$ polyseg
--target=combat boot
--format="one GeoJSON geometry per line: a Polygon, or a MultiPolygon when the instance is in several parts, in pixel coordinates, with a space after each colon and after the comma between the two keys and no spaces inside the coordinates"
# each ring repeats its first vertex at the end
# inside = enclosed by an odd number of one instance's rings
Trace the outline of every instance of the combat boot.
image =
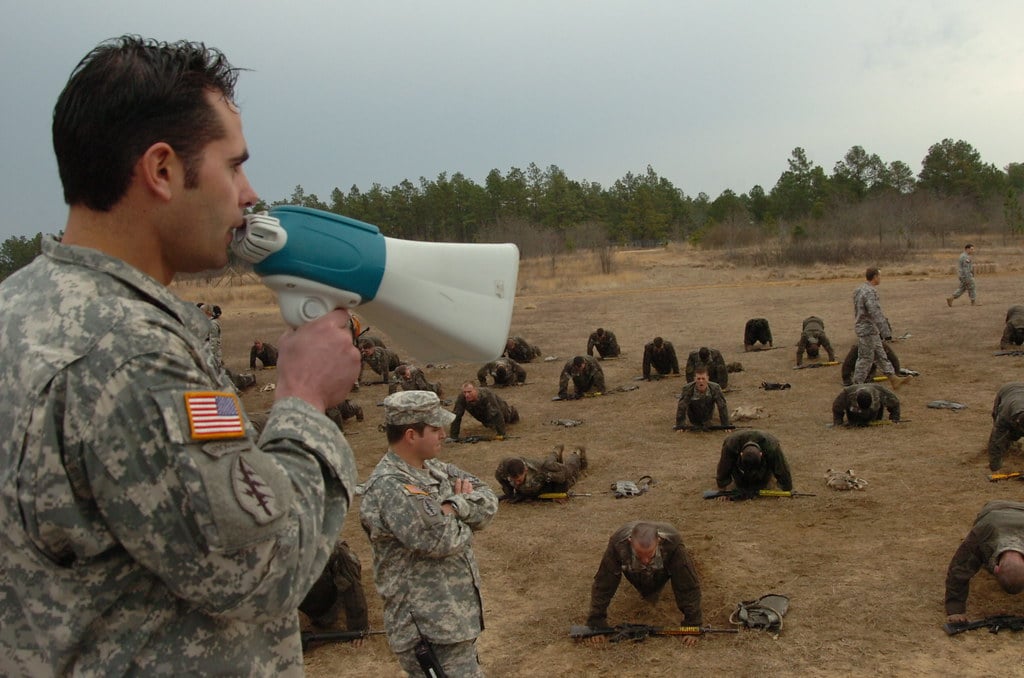
{"type": "Polygon", "coordinates": [[[588,467],[588,462],[585,447],[577,446],[574,451],[574,454],[578,457],[580,466],[579,465],[580,471],[586,471],[588,467]]]}
{"type": "Polygon", "coordinates": [[[946,300],[948,306],[951,307],[952,307],[954,299],[952,298],[954,297],[947,297],[946,300]]]}

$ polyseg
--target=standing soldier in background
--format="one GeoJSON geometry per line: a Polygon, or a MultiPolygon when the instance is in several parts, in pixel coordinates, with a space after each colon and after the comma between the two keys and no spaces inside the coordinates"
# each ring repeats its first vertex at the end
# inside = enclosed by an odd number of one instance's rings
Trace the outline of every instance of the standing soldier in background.
{"type": "Polygon", "coordinates": [[[436,395],[426,391],[407,391],[389,395],[384,400],[386,431],[389,449],[366,481],[360,512],[362,526],[369,538],[374,554],[374,580],[384,605],[384,623],[390,647],[409,676],[423,674],[415,652],[420,641],[428,643],[448,677],[482,677],[475,641],[484,627],[480,577],[472,546],[474,532],[484,528],[497,513],[498,498],[485,482],[453,465],[437,460],[445,435],[444,427],[453,422],[453,415],[442,408],[436,395]]]}
{"type": "Polygon", "coordinates": [[[866,426],[875,421],[881,421],[886,409],[889,413],[889,419],[894,423],[900,422],[900,402],[897,395],[880,384],[868,383],[851,385],[844,388],[833,402],[832,410],[834,426],[843,426],[844,416],[850,426],[866,426]]]}
{"type": "Polygon", "coordinates": [[[594,350],[596,349],[600,359],[618,357],[620,354],[620,349],[615,335],[612,331],[602,328],[598,328],[588,337],[587,352],[587,356],[593,356],[594,350]]]}
{"type": "Polygon", "coordinates": [[[506,357],[500,357],[481,367],[477,374],[477,378],[481,386],[487,385],[487,377],[490,376],[493,380],[493,385],[499,387],[517,386],[526,382],[526,371],[513,359],[506,357]]]}
{"type": "Polygon", "coordinates": [[[721,427],[727,427],[731,426],[725,397],[721,389],[717,384],[710,382],[708,370],[705,365],[699,365],[695,370],[694,381],[687,384],[682,390],[677,407],[676,420],[676,428],[685,427],[687,418],[689,418],[691,426],[699,428],[707,426],[711,420],[714,409],[717,405],[721,427]]]}
{"type": "Polygon", "coordinates": [[[747,321],[744,331],[744,352],[755,350],[754,344],[759,343],[762,345],[757,350],[763,349],[766,346],[770,348],[773,344],[773,339],[768,320],[765,318],[754,318],[747,321]]]}
{"type": "Polygon", "coordinates": [[[358,360],[346,310],[332,312],[283,335],[274,401],[263,435],[258,438],[233,388],[205,345],[210,321],[191,303],[182,302],[167,288],[177,275],[227,266],[228,244],[258,197],[242,168],[249,154],[233,92],[238,72],[219,51],[194,42],[166,43],[127,35],[99,45],[76,66],[54,109],[51,130],[68,213],[62,241],[43,237],[41,256],[3,281],[0,296],[0,381],[7,396],[1,411],[0,489],[0,674],[5,676],[242,675],[297,676],[303,672],[297,605],[323,570],[340,531],[357,483],[352,449],[323,413],[327,404],[345,399],[357,376],[358,360]]]}
{"type": "Polygon", "coordinates": [[[898,389],[906,380],[896,375],[896,369],[888,358],[882,342],[891,338],[891,330],[889,324],[882,311],[876,287],[880,284],[880,270],[870,266],[865,273],[866,282],[856,289],[853,299],[855,322],[855,332],[858,338],[858,349],[856,362],[851,383],[865,383],[872,367],[875,363],[888,378],[893,388],[898,389]]]}
{"type": "Polygon", "coordinates": [[[724,390],[728,385],[728,369],[723,356],[717,349],[703,347],[689,354],[685,370],[685,377],[688,383],[694,381],[696,370],[699,365],[703,365],[707,367],[710,380],[718,385],[724,390]]]}
{"type": "Polygon", "coordinates": [[[461,429],[461,422],[465,412],[469,413],[486,427],[495,430],[498,437],[502,439],[506,436],[506,428],[508,424],[516,424],[519,420],[519,415],[515,407],[509,404],[488,388],[478,387],[472,382],[465,382],[454,406],[454,419],[451,425],[451,438],[458,440],[461,429]]]}
{"type": "Polygon", "coordinates": [[[1015,305],[1010,307],[1006,313],[1004,331],[1000,343],[1000,350],[1012,350],[1021,346],[1024,342],[1024,305],[1015,305]]]}
{"type": "Polygon", "coordinates": [[[976,305],[976,290],[975,286],[973,260],[974,248],[973,244],[968,243],[959,257],[957,270],[958,270],[959,285],[956,291],[952,295],[946,299],[948,306],[952,307],[954,300],[958,298],[966,291],[970,299],[971,305],[976,305]]]}
{"type": "Polygon", "coordinates": [[[642,366],[642,379],[651,380],[651,367],[653,366],[659,375],[680,374],[680,369],[676,353],[673,344],[660,337],[656,337],[645,345],[642,366]]]}
{"type": "Polygon", "coordinates": [[[249,359],[250,369],[255,369],[257,360],[261,361],[261,368],[273,367],[277,366],[278,354],[277,348],[274,345],[264,342],[259,339],[255,339],[250,351],[250,355],[249,359]]]}
{"type": "Polygon", "coordinates": [[[1014,441],[1024,437],[1024,382],[1011,382],[1002,386],[997,393],[992,410],[993,425],[988,444],[988,453],[991,471],[995,471],[1001,468],[1003,456],[1014,441]]]}
{"type": "Polygon", "coordinates": [[[803,321],[801,335],[797,345],[796,366],[802,365],[804,352],[810,359],[817,359],[821,348],[825,348],[830,362],[835,362],[835,354],[831,344],[824,330],[824,323],[822,319],[816,316],[810,316],[803,321]]]}
{"type": "Polygon", "coordinates": [[[542,353],[540,348],[529,344],[522,336],[512,336],[507,339],[503,355],[513,359],[519,363],[530,363],[535,357],[539,357],[542,353]]]}
{"type": "Polygon", "coordinates": [[[586,394],[602,395],[605,391],[605,382],[602,368],[595,358],[588,356],[577,356],[565,363],[559,379],[559,391],[553,400],[581,399],[586,394]],[[571,378],[574,386],[574,393],[571,399],[568,393],[568,384],[571,378]]]}

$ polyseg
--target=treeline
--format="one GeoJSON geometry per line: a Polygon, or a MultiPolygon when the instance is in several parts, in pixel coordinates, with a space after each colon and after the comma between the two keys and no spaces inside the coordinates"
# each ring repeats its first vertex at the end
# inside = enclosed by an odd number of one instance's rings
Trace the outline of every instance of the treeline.
{"type": "Polygon", "coordinates": [[[648,244],[684,240],[710,247],[732,247],[769,238],[839,240],[869,238],[887,246],[911,247],[926,237],[942,242],[953,233],[1003,230],[1004,235],[1024,232],[1020,197],[1024,189],[1024,164],[1013,163],[1002,169],[984,161],[970,143],[946,139],[929,147],[917,175],[902,161],[887,162],[855,145],[828,171],[812,162],[801,147],[794,149],[775,185],[769,191],[757,184],[741,195],[727,189],[714,199],[703,193],[691,197],[649,166],[644,174],[628,173],[609,187],[570,178],[555,164],[543,170],[532,163],[524,170],[514,167],[504,174],[494,168],[480,185],[460,173],[420,179],[418,185],[406,180],[389,188],[376,183],[365,191],[354,185],[347,193],[335,187],[328,203],[297,185],[291,197],[271,203],[301,205],[338,213],[379,226],[388,236],[424,240],[470,242],[510,240],[518,243],[526,256],[567,249],[614,244],[648,244]]]}

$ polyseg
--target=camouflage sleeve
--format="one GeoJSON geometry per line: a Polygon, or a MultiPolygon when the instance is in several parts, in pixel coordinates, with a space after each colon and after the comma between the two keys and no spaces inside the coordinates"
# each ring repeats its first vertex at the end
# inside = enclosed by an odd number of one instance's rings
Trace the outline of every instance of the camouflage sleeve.
{"type": "Polygon", "coordinates": [[[715,400],[718,410],[720,421],[722,426],[731,426],[728,410],[727,402],[721,387],[718,387],[715,392],[715,400]]]}
{"type": "Polygon", "coordinates": [[[593,387],[597,392],[604,393],[606,392],[605,378],[602,370],[597,370],[594,379],[593,383],[593,387]]]}
{"type": "Polygon", "coordinates": [[[499,484],[502,489],[504,497],[509,498],[513,497],[516,494],[514,486],[508,481],[508,474],[504,466],[504,462],[497,467],[494,475],[499,484]]]}
{"type": "Polygon", "coordinates": [[[522,384],[526,382],[526,370],[521,365],[517,363],[513,363],[515,368],[516,380],[517,384],[522,384]]]}
{"type": "Polygon", "coordinates": [[[602,628],[607,626],[607,609],[621,581],[621,566],[613,545],[610,542],[604,554],[592,584],[590,609],[588,614],[587,625],[596,628],[602,628]]]}
{"type": "Polygon", "coordinates": [[[701,601],[701,590],[694,563],[683,545],[679,544],[670,554],[665,565],[670,575],[670,579],[677,607],[683,614],[687,625],[703,625],[701,601]]]}
{"type": "Polygon", "coordinates": [[[668,350],[670,358],[671,369],[672,373],[677,375],[680,374],[680,369],[678,360],[677,355],[672,345],[668,345],[668,350]]]}
{"type": "Polygon", "coordinates": [[[495,394],[492,394],[485,405],[485,416],[486,420],[483,422],[487,427],[495,430],[498,435],[502,436],[506,435],[506,424],[504,414],[495,394]]]}
{"type": "Polygon", "coordinates": [[[591,334],[588,339],[587,350],[587,356],[593,356],[593,351],[596,344],[596,334],[591,334]]]}
{"type": "Polygon", "coordinates": [[[84,433],[83,448],[89,485],[107,526],[133,558],[160,578],[175,595],[207,613],[248,621],[268,621],[292,614],[323,569],[345,517],[356,477],[352,451],[331,421],[302,400],[287,398],[274,405],[257,447],[245,432],[219,439],[197,439],[187,412],[188,393],[210,391],[208,377],[196,371],[185,346],[162,344],[157,354],[132,357],[107,376],[93,406],[95,422],[104,422],[84,433]]]}
{"type": "Polygon", "coordinates": [[[474,488],[472,492],[465,494],[454,494],[444,499],[444,503],[451,503],[456,510],[459,520],[467,525],[473,530],[480,530],[485,528],[493,518],[498,508],[498,498],[490,487],[474,475],[460,469],[453,464],[447,464],[447,471],[450,479],[461,478],[470,481],[474,488]]]}
{"type": "Polygon", "coordinates": [[[832,346],[826,334],[823,331],[819,336],[819,343],[820,347],[825,349],[828,355],[829,362],[835,362],[835,354],[832,346]]]}
{"type": "Polygon", "coordinates": [[[1015,439],[1014,433],[1010,425],[1000,417],[994,421],[987,448],[990,470],[995,471],[1002,467],[1002,460],[1003,456],[1011,444],[1015,439]]]}
{"type": "Polygon", "coordinates": [[[494,367],[495,363],[493,361],[486,364],[480,368],[477,372],[477,379],[480,385],[487,385],[487,377],[488,375],[494,367]]]}
{"type": "Polygon", "coordinates": [[[739,451],[738,444],[734,443],[727,439],[723,444],[722,450],[716,473],[716,482],[718,489],[725,489],[732,481],[732,474],[739,451]]]}
{"type": "Polygon", "coordinates": [[[463,552],[472,545],[472,528],[457,516],[444,514],[437,499],[416,488],[410,488],[402,477],[395,475],[387,475],[376,480],[373,489],[379,500],[374,504],[381,526],[395,538],[405,549],[420,557],[443,559],[463,552]]]}
{"type": "Polygon", "coordinates": [[[649,379],[651,368],[651,355],[652,349],[650,344],[645,345],[642,361],[642,376],[644,380],[649,379]]]}
{"type": "Polygon", "coordinates": [[[890,392],[889,393],[887,388],[883,404],[889,412],[889,419],[894,422],[900,422],[900,400],[895,394],[890,392]]]}
{"type": "Polygon", "coordinates": [[[832,405],[833,425],[835,426],[839,426],[843,425],[845,417],[848,397],[845,389],[844,388],[834,400],[832,405]]]}
{"type": "Polygon", "coordinates": [[[965,613],[969,590],[970,580],[982,567],[984,560],[981,553],[979,537],[973,529],[962,542],[952,558],[947,570],[945,585],[945,608],[947,615],[965,613]]]}
{"type": "Polygon", "coordinates": [[[691,397],[693,389],[692,384],[688,384],[683,388],[678,401],[676,416],[676,426],[681,426],[685,425],[687,414],[687,410],[691,397]]]}
{"type": "Polygon", "coordinates": [[[256,365],[257,354],[257,350],[255,346],[252,346],[250,350],[249,363],[251,369],[255,369],[256,365]]]}
{"type": "Polygon", "coordinates": [[[803,356],[808,344],[807,335],[802,333],[797,345],[796,358],[796,365],[798,366],[802,365],[803,356]]]}
{"type": "Polygon", "coordinates": [[[458,438],[461,430],[461,422],[465,412],[466,406],[465,396],[459,395],[456,399],[453,411],[455,417],[449,428],[449,435],[453,438],[458,438]]]}
{"type": "Polygon", "coordinates": [[[793,489],[793,483],[791,473],[788,464],[780,447],[774,444],[765,446],[766,454],[770,455],[770,466],[773,474],[776,479],[780,489],[788,491],[793,489]]]}

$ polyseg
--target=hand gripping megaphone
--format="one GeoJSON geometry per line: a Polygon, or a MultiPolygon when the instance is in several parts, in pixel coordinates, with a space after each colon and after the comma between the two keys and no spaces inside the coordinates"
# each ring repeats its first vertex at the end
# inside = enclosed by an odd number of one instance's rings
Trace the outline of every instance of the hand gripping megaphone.
{"type": "Polygon", "coordinates": [[[502,353],[508,335],[517,281],[519,254],[515,244],[479,244],[418,242],[384,237],[376,226],[328,212],[290,205],[273,207],[267,214],[247,215],[245,228],[237,230],[231,247],[238,257],[251,263],[266,285],[277,293],[282,316],[289,325],[295,328],[336,308],[359,309],[359,316],[384,330],[391,338],[423,361],[455,360],[476,361],[491,360],[502,353]]]}

